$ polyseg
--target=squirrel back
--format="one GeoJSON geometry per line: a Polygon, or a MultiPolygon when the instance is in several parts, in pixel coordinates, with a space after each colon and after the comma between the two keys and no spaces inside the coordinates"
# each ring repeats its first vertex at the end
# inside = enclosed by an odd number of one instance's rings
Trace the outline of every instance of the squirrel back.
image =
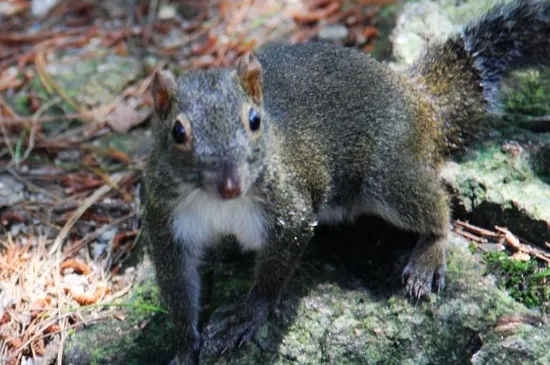
{"type": "Polygon", "coordinates": [[[435,169],[440,161],[438,157],[443,139],[442,131],[428,98],[418,94],[405,77],[394,72],[368,55],[356,49],[340,47],[318,42],[296,45],[268,44],[256,52],[263,71],[264,109],[277,129],[284,138],[278,141],[284,163],[312,194],[314,203],[329,201],[329,205],[348,205],[349,193],[361,194],[361,189],[368,190],[372,196],[384,195],[378,178],[391,173],[389,165],[400,171],[407,171],[421,160],[435,169]],[[364,179],[373,176],[372,182],[364,179]]]}
{"type": "Polygon", "coordinates": [[[406,73],[415,85],[432,97],[444,126],[447,147],[455,148],[476,135],[488,112],[499,111],[498,91],[500,79],[513,70],[542,65],[550,66],[550,0],[519,0],[503,5],[497,5],[480,18],[469,23],[453,36],[443,42],[430,45],[425,52],[406,73]]]}

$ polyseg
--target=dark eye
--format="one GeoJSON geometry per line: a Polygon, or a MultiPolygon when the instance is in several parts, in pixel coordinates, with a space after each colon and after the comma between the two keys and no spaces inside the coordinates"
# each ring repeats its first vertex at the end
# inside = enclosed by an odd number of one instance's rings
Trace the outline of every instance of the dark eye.
{"type": "Polygon", "coordinates": [[[249,126],[251,131],[257,131],[260,127],[261,119],[259,114],[255,109],[251,108],[249,111],[249,126]]]}
{"type": "Polygon", "coordinates": [[[184,127],[180,122],[176,122],[173,127],[172,130],[172,136],[176,144],[182,144],[186,143],[187,139],[187,137],[186,132],[184,127]]]}

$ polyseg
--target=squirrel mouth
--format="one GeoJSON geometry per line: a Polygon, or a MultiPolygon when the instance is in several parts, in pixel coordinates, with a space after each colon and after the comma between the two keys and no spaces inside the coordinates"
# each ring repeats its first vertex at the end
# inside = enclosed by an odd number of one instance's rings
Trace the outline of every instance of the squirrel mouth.
{"type": "Polygon", "coordinates": [[[238,198],[242,193],[241,187],[239,182],[235,179],[229,178],[224,178],[217,186],[217,191],[220,197],[224,200],[229,200],[238,198]]]}

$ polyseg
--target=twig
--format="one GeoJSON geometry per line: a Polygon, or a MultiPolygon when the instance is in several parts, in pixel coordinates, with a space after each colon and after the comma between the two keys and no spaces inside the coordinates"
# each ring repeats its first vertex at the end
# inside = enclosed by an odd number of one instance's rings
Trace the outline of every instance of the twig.
{"type": "Polygon", "coordinates": [[[12,162],[15,158],[15,153],[14,149],[9,140],[7,131],[6,130],[5,125],[1,122],[3,121],[3,117],[1,113],[0,114],[0,129],[1,129],[5,144],[10,154],[12,162]]]}
{"type": "Polygon", "coordinates": [[[506,242],[512,247],[516,249],[517,251],[524,252],[531,255],[535,256],[540,259],[550,264],[550,254],[545,253],[538,249],[529,245],[522,244],[518,238],[510,232],[507,228],[495,226],[495,229],[503,234],[506,242]]]}
{"type": "Polygon", "coordinates": [[[465,231],[459,228],[458,228],[454,231],[458,234],[462,235],[462,236],[471,240],[479,243],[486,243],[487,241],[487,239],[475,235],[471,233],[465,231]]]}
{"type": "Polygon", "coordinates": [[[505,241],[509,244],[508,245],[518,250],[521,249],[521,244],[518,238],[510,232],[507,228],[496,226],[495,225],[495,229],[503,234],[504,234],[505,241]]]}
{"type": "Polygon", "coordinates": [[[143,32],[142,41],[145,46],[149,43],[149,39],[151,35],[154,21],[155,21],[157,9],[159,5],[159,0],[150,0],[149,6],[149,10],[147,18],[145,27],[143,32]]]}
{"type": "MultiPolygon", "coordinates": [[[[0,94],[0,107],[5,109],[11,117],[12,117],[17,120],[21,118],[13,109],[3,98],[0,94]]],[[[1,109],[0,111],[0,116],[1,114],[1,109]]]]}
{"type": "Polygon", "coordinates": [[[34,192],[43,194],[51,198],[55,201],[60,201],[61,197],[51,193],[48,191],[32,183],[21,176],[17,173],[11,168],[6,168],[5,170],[15,178],[21,182],[30,190],[34,192]]]}
{"type": "Polygon", "coordinates": [[[105,225],[84,237],[72,245],[64,254],[63,259],[67,258],[71,256],[77,252],[88,243],[98,237],[106,231],[112,227],[118,226],[120,224],[136,216],[135,212],[134,212],[122,217],[110,223],[105,225]]]}
{"type": "Polygon", "coordinates": [[[45,47],[43,47],[37,51],[35,58],[35,64],[38,75],[44,87],[50,94],[54,91],[68,104],[76,110],[84,114],[88,111],[83,108],[79,107],[70,96],[66,93],[64,89],[54,81],[52,77],[48,74],[46,70],[45,51],[45,47]]]}
{"type": "Polygon", "coordinates": [[[94,120],[90,115],[77,113],[73,113],[57,116],[43,116],[34,120],[34,117],[5,118],[0,117],[0,125],[7,126],[18,125],[26,123],[30,123],[34,122],[39,124],[52,122],[55,121],[62,121],[79,119],[82,120],[94,120]]]}
{"type": "Polygon", "coordinates": [[[5,43],[31,43],[40,42],[46,40],[46,39],[66,37],[72,35],[76,35],[84,32],[89,27],[84,27],[82,28],[72,29],[62,32],[53,31],[28,34],[18,33],[0,33],[0,42],[5,43]]]}
{"type": "MultiPolygon", "coordinates": [[[[58,251],[73,226],[89,207],[98,200],[105,194],[111,190],[112,186],[109,184],[105,184],[97,190],[85,200],[79,208],[75,211],[71,217],[66,223],[63,228],[54,241],[49,253],[51,255],[58,251]]],[[[111,180],[113,184],[117,184],[121,181],[125,174],[116,174],[111,180]]]]}
{"type": "Polygon", "coordinates": [[[19,164],[27,159],[30,155],[34,147],[36,132],[38,126],[37,121],[40,116],[47,110],[51,107],[59,102],[61,100],[57,97],[41,105],[40,107],[33,116],[32,124],[30,128],[31,132],[29,138],[29,142],[24,154],[18,162],[19,164]]]}
{"type": "Polygon", "coordinates": [[[456,225],[464,228],[474,233],[476,233],[483,236],[486,236],[494,238],[499,237],[497,236],[499,235],[492,231],[479,227],[473,225],[467,222],[462,221],[460,220],[456,220],[455,223],[456,225]]]}
{"type": "Polygon", "coordinates": [[[65,318],[61,321],[60,328],[60,334],[61,338],[60,338],[58,350],[57,355],[57,365],[62,365],[64,344],[66,336],[67,320],[67,318],[65,318]]]}

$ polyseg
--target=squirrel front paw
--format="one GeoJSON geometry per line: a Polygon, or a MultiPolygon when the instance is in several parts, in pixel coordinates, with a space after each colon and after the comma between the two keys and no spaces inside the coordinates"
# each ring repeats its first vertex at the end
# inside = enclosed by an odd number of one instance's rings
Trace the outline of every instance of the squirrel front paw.
{"type": "Polygon", "coordinates": [[[201,356],[219,356],[240,346],[244,343],[250,341],[259,329],[266,321],[269,314],[269,306],[266,301],[255,299],[235,305],[225,306],[218,309],[214,312],[208,324],[204,329],[202,335],[201,356]]]}

